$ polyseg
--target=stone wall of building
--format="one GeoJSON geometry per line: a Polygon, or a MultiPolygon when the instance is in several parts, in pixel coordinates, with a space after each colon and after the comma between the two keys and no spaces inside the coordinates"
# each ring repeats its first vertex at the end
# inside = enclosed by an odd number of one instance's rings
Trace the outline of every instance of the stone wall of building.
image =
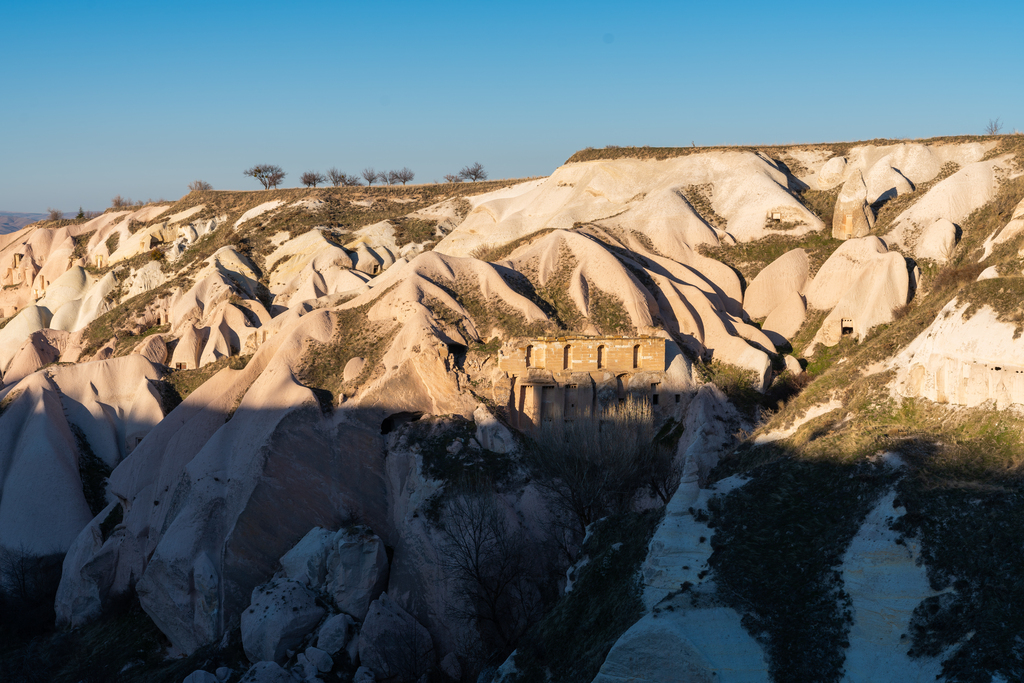
{"type": "Polygon", "coordinates": [[[552,372],[581,372],[604,371],[612,372],[665,371],[665,339],[661,337],[640,336],[636,337],[594,337],[570,336],[531,339],[519,344],[506,346],[499,351],[498,366],[507,373],[521,375],[531,370],[546,370],[552,372]]]}
{"type": "Polygon", "coordinates": [[[572,336],[531,339],[506,346],[499,351],[498,367],[508,375],[512,382],[509,410],[514,426],[524,429],[538,428],[544,421],[560,419],[569,420],[597,414],[633,395],[649,400],[656,413],[681,401],[682,391],[665,393],[662,388],[666,375],[666,339],[659,337],[594,337],[572,336]]]}

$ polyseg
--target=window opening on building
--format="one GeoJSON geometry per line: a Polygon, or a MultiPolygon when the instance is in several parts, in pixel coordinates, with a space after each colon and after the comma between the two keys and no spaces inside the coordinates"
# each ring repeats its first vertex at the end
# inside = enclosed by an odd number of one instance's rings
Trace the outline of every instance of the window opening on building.
{"type": "Polygon", "coordinates": [[[639,368],[640,354],[640,346],[635,344],[633,348],[633,352],[632,367],[635,369],[639,368]]]}
{"type": "Polygon", "coordinates": [[[526,347],[525,359],[525,363],[526,367],[531,367],[532,362],[533,345],[530,345],[526,347]]]}
{"type": "Polygon", "coordinates": [[[576,416],[578,395],[576,384],[566,384],[564,391],[564,406],[563,415],[566,420],[571,420],[576,416]]]}
{"type": "Polygon", "coordinates": [[[604,357],[605,351],[605,345],[599,345],[597,349],[597,369],[604,369],[605,365],[605,361],[604,357]]]}

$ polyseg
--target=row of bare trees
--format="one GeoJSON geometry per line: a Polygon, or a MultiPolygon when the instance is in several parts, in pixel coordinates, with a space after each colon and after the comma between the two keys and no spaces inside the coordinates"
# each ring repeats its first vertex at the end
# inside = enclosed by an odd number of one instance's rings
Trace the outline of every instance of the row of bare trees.
{"type": "Polygon", "coordinates": [[[372,167],[364,168],[361,174],[362,178],[366,180],[367,184],[372,186],[374,182],[379,182],[383,185],[392,185],[400,183],[404,185],[413,179],[415,175],[413,171],[406,167],[399,170],[385,171],[378,172],[372,167]]]}
{"type": "MultiPolygon", "coordinates": [[[[307,187],[315,187],[329,183],[334,186],[358,186],[362,184],[358,176],[348,174],[332,167],[326,174],[316,171],[307,171],[300,175],[300,182],[307,187]]],[[[406,184],[414,179],[415,173],[407,167],[389,171],[378,171],[372,167],[366,167],[359,176],[371,187],[376,181],[383,185],[406,184]]],[[[257,179],[267,189],[278,188],[286,174],[280,166],[267,164],[259,164],[243,171],[243,175],[257,179]]],[[[463,168],[458,174],[447,174],[444,180],[449,183],[486,180],[488,175],[482,164],[478,162],[463,168]]],[[[190,191],[213,189],[206,181],[195,181],[189,185],[190,191]]]]}

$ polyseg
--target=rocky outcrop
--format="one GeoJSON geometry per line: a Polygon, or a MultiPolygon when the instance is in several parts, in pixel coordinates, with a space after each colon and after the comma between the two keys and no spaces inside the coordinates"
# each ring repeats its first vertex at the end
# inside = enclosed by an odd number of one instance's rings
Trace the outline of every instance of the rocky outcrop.
{"type": "Polygon", "coordinates": [[[941,219],[946,219],[959,226],[974,211],[992,200],[1002,179],[1014,178],[1020,173],[1011,163],[1008,154],[992,159],[968,164],[929,189],[920,200],[896,217],[891,230],[884,238],[889,242],[918,254],[921,232],[941,219]]]}
{"type": "Polygon", "coordinates": [[[777,347],[782,347],[800,331],[806,318],[806,304],[803,296],[796,292],[792,292],[781,299],[762,324],[762,330],[772,341],[777,347]]]}
{"type": "Polygon", "coordinates": [[[915,255],[920,258],[933,260],[939,263],[946,263],[951,257],[957,242],[957,228],[949,219],[941,218],[922,230],[915,251],[915,255]]]}
{"type": "Polygon", "coordinates": [[[834,211],[832,223],[832,237],[838,239],[850,239],[863,237],[869,233],[874,226],[875,214],[868,201],[868,190],[863,175],[859,172],[855,172],[844,184],[837,200],[834,211]]]}
{"type": "Polygon", "coordinates": [[[349,657],[350,661],[356,661],[358,657],[358,638],[354,637],[355,631],[355,622],[348,614],[337,614],[327,618],[318,630],[315,642],[316,647],[322,651],[332,656],[345,650],[349,657]]]}
{"type": "Polygon", "coordinates": [[[382,593],[387,585],[388,563],[383,541],[366,527],[355,527],[332,533],[318,527],[312,530],[291,550],[280,559],[286,577],[323,592],[331,597],[336,608],[360,621],[364,619],[370,603],[382,593]]]}
{"type": "Polygon", "coordinates": [[[577,223],[595,223],[622,231],[637,231],[648,235],[662,253],[674,253],[682,244],[694,249],[703,243],[717,244],[721,238],[743,241],[758,239],[766,234],[765,216],[774,213],[784,214],[797,234],[819,229],[823,224],[788,192],[788,175],[768,158],[753,153],[725,151],[704,153],[658,161],[623,159],[566,164],[546,178],[474,198],[473,209],[463,223],[437,245],[436,250],[445,254],[468,255],[478,248],[502,245],[545,228],[570,229],[577,223]],[[725,220],[714,219],[711,212],[725,220]]]}
{"type": "Polygon", "coordinates": [[[835,345],[845,333],[862,339],[874,326],[893,320],[893,311],[909,302],[910,278],[905,258],[896,252],[889,252],[884,243],[876,237],[871,236],[861,239],[848,241],[837,249],[822,266],[806,292],[808,308],[830,311],[814,340],[827,346],[835,345]]]}
{"type": "Polygon", "coordinates": [[[802,295],[808,282],[809,260],[807,254],[803,249],[794,249],[779,257],[758,274],[750,283],[744,295],[744,310],[754,319],[766,318],[778,307],[790,299],[793,294],[802,295]]]}
{"type": "Polygon", "coordinates": [[[253,590],[251,604],[241,615],[241,636],[246,655],[252,662],[269,661],[283,663],[289,658],[288,650],[294,650],[322,619],[325,613],[324,609],[317,605],[313,594],[297,582],[285,579],[275,579],[270,582],[253,590]]]}
{"type": "Polygon", "coordinates": [[[1014,404],[1024,404],[1024,365],[1019,360],[1024,352],[1024,337],[1019,336],[1016,325],[1000,321],[996,312],[988,305],[968,315],[969,304],[954,299],[941,310],[935,320],[896,357],[892,365],[897,370],[896,389],[902,396],[926,398],[937,402],[974,407],[992,400],[1000,410],[1014,404]]]}
{"type": "Polygon", "coordinates": [[[396,678],[403,680],[416,680],[434,665],[436,656],[431,638],[427,630],[385,593],[371,605],[360,634],[358,650],[361,664],[372,670],[378,680],[396,678]]]}
{"type": "Polygon", "coordinates": [[[145,379],[157,379],[159,370],[139,355],[94,363],[56,367],[49,373],[34,373],[1,392],[0,437],[0,546],[37,557],[64,553],[93,517],[90,506],[97,511],[105,505],[101,482],[108,468],[116,466],[126,455],[126,416],[137,402],[140,416],[132,428],[141,435],[163,416],[159,404],[143,387],[145,379]],[[92,486],[87,500],[86,485],[92,486]]]}

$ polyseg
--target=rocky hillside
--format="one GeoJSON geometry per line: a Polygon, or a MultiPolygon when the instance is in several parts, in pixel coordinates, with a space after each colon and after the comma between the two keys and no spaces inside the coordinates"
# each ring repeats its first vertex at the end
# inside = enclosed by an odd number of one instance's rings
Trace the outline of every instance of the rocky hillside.
{"type": "Polygon", "coordinates": [[[1020,680],[1024,673],[1022,478],[1024,381],[1024,137],[999,136],[753,148],[613,148],[581,151],[547,178],[424,186],[191,193],[177,202],[109,212],[91,220],[37,223],[0,238],[0,571],[3,605],[0,674],[5,680],[328,681],[723,681],[1020,680]]]}

